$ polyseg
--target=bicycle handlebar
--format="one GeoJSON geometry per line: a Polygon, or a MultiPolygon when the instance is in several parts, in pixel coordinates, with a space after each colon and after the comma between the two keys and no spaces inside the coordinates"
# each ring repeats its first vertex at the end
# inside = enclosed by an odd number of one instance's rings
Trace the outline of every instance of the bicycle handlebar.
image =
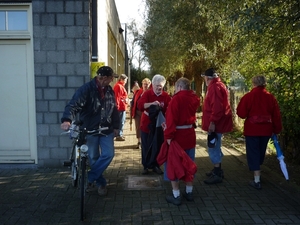
{"type": "Polygon", "coordinates": [[[102,131],[110,129],[107,127],[99,127],[98,129],[90,130],[91,131],[84,129],[73,129],[76,128],[71,126],[69,129],[69,130],[66,131],[61,133],[62,134],[60,135],[69,134],[73,131],[78,133],[83,132],[85,132],[87,134],[97,135],[98,134],[103,134],[102,131]]]}
{"type": "Polygon", "coordinates": [[[88,134],[93,134],[91,135],[96,134],[103,134],[102,131],[110,129],[107,127],[98,127],[100,128],[93,130],[89,131],[87,130],[83,130],[88,134]]]}

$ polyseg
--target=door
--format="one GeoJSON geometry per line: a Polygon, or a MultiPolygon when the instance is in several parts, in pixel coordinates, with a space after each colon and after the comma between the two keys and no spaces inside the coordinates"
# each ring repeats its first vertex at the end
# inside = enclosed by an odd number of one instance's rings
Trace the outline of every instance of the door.
{"type": "Polygon", "coordinates": [[[32,46],[30,40],[0,40],[0,75],[1,79],[0,86],[0,141],[0,163],[37,163],[36,125],[35,114],[34,76],[33,72],[32,59],[33,59],[32,46]]]}

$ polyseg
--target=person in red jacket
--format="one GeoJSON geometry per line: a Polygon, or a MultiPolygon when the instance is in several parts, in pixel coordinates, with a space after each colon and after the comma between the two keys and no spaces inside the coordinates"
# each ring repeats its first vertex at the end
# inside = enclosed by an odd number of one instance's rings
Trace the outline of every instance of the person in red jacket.
{"type": "Polygon", "coordinates": [[[128,96],[127,92],[125,88],[125,84],[127,83],[128,78],[125,74],[121,74],[119,77],[118,81],[114,86],[114,91],[117,104],[117,108],[119,113],[120,120],[119,133],[116,138],[115,140],[118,141],[125,141],[125,137],[123,135],[123,130],[126,118],[126,113],[128,101],[128,96]]]}
{"type": "Polygon", "coordinates": [[[249,185],[257,189],[261,189],[260,176],[260,165],[262,165],[264,161],[267,145],[270,138],[272,134],[276,134],[280,133],[282,129],[282,125],[280,111],[276,98],[270,93],[265,89],[266,85],[266,81],[265,77],[259,75],[252,78],[253,89],[242,97],[237,107],[237,114],[240,118],[245,119],[244,124],[244,134],[246,142],[246,149],[247,161],[249,170],[254,172],[254,180],[249,182],[249,185]]]}
{"type": "Polygon", "coordinates": [[[148,169],[152,169],[155,173],[159,174],[163,174],[162,170],[159,167],[156,160],[151,159],[146,156],[152,155],[153,148],[151,148],[148,139],[150,131],[149,126],[151,123],[149,116],[150,109],[154,106],[155,108],[156,106],[160,108],[163,114],[165,113],[171,98],[168,93],[163,90],[166,80],[164,76],[157,74],[152,79],[152,88],[146,91],[142,96],[137,103],[138,108],[142,113],[140,124],[141,135],[142,153],[142,160],[143,170],[142,174],[147,174],[149,173],[148,169]]]}
{"type": "MultiPolygon", "coordinates": [[[[175,84],[175,93],[172,98],[167,109],[166,114],[166,119],[164,133],[164,141],[165,139],[170,146],[170,142],[176,141],[189,157],[194,161],[195,157],[196,135],[195,130],[196,114],[197,110],[200,106],[200,98],[191,89],[191,85],[189,80],[183,77],[179,78],[175,84]]],[[[166,201],[173,204],[177,205],[181,205],[181,199],[179,187],[179,180],[171,180],[172,189],[173,195],[166,197],[166,201]]],[[[193,201],[194,200],[192,192],[193,190],[193,180],[194,174],[192,174],[191,179],[185,180],[186,186],[183,196],[189,201],[193,201]]],[[[167,162],[165,164],[165,173],[164,176],[165,180],[169,180],[169,176],[166,172],[171,168],[166,168],[173,165],[167,162]]],[[[176,170],[176,168],[171,169],[176,170]]],[[[176,167],[179,167],[177,164],[176,167]]]]}
{"type": "Polygon", "coordinates": [[[144,92],[148,90],[151,84],[151,83],[150,79],[146,78],[145,77],[142,81],[142,86],[141,88],[136,90],[134,93],[131,106],[131,118],[133,118],[135,122],[136,138],[137,136],[138,141],[136,149],[141,148],[141,139],[140,122],[142,113],[137,107],[137,103],[138,101],[144,93],[144,92]]]}
{"type": "Polygon", "coordinates": [[[222,134],[228,132],[232,131],[233,125],[232,117],[232,113],[228,97],[228,91],[224,83],[222,83],[218,75],[213,68],[208,68],[203,76],[207,87],[207,92],[204,101],[203,106],[202,125],[202,129],[208,133],[215,132],[217,135],[217,139],[216,143],[214,147],[208,147],[208,151],[209,157],[214,166],[212,170],[205,174],[210,177],[203,182],[207,184],[212,184],[221,183],[224,176],[221,166],[223,155],[221,148],[222,144],[221,140],[222,134]]]}

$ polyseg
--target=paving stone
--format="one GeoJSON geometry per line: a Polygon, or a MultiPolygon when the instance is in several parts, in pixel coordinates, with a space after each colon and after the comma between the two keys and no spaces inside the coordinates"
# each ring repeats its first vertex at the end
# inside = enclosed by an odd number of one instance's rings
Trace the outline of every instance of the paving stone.
{"type": "MultiPolygon", "coordinates": [[[[232,149],[223,148],[224,158],[222,165],[225,177],[222,183],[215,185],[207,185],[202,182],[206,178],[205,173],[213,168],[205,148],[206,142],[206,134],[197,127],[197,134],[196,163],[198,167],[194,184],[194,202],[187,202],[184,198],[181,206],[175,206],[165,201],[165,196],[171,193],[171,187],[170,182],[164,181],[162,176],[152,173],[146,176],[148,180],[143,180],[141,160],[141,150],[135,148],[137,142],[133,131],[130,130],[127,122],[124,131],[126,142],[115,142],[115,157],[104,175],[108,180],[108,195],[101,198],[96,192],[87,194],[87,213],[85,221],[82,223],[79,218],[80,201],[78,188],[72,187],[69,168],[62,167],[52,168],[22,167],[0,165],[0,215],[1,225],[54,225],[58,224],[69,225],[81,224],[90,225],[96,224],[105,225],[160,225],[183,224],[231,224],[236,225],[245,224],[300,224],[300,193],[299,188],[285,182],[283,176],[274,173],[265,167],[263,171],[262,190],[258,191],[248,186],[248,181],[253,179],[253,175],[246,166],[246,157],[232,149]],[[138,187],[136,182],[134,188],[128,188],[128,178],[142,178],[139,184],[147,187],[138,187]],[[158,177],[161,179],[156,183],[158,177]]],[[[181,191],[184,191],[184,184],[180,182],[181,191]]]]}

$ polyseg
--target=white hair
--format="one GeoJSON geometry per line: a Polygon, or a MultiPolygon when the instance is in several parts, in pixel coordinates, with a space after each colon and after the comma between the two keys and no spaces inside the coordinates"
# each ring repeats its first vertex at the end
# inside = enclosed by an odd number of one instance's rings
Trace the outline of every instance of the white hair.
{"type": "Polygon", "coordinates": [[[152,79],[152,83],[153,85],[162,84],[164,86],[166,82],[166,81],[165,77],[159,74],[156,74],[152,79]]]}

